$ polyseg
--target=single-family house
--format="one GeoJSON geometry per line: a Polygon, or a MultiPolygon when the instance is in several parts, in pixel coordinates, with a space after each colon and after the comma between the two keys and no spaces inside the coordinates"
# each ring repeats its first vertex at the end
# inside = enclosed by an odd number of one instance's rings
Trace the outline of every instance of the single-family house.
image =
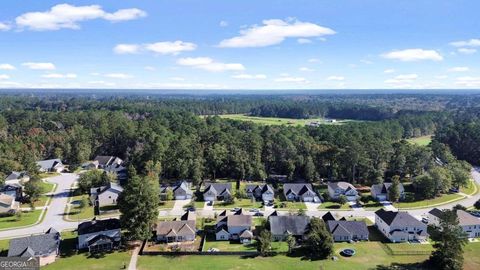
{"type": "Polygon", "coordinates": [[[104,171],[117,174],[117,178],[120,180],[125,180],[127,177],[127,169],[124,164],[123,160],[117,157],[113,156],[96,156],[93,161],[98,163],[98,167],[99,169],[103,169],[104,171]]]}
{"type": "Polygon", "coordinates": [[[55,172],[59,173],[65,170],[65,167],[63,163],[62,163],[60,159],[51,159],[47,160],[37,161],[37,166],[39,167],[39,171],[42,172],[55,172]]]}
{"type": "Polygon", "coordinates": [[[88,170],[98,169],[99,165],[99,162],[97,161],[88,161],[84,163],[81,166],[83,169],[88,170]]]}
{"type": "Polygon", "coordinates": [[[267,219],[270,225],[270,230],[272,234],[273,239],[277,241],[281,241],[285,240],[288,235],[292,235],[294,237],[298,239],[304,239],[306,233],[308,229],[310,223],[310,219],[308,216],[290,215],[284,216],[271,216],[267,219]]]}
{"type": "Polygon", "coordinates": [[[326,223],[329,221],[335,221],[336,219],[330,211],[327,212],[327,213],[322,216],[322,220],[326,223]]]}
{"type": "Polygon", "coordinates": [[[427,229],[427,225],[421,222],[412,216],[408,212],[396,211],[387,211],[383,209],[375,211],[375,225],[382,234],[392,242],[404,242],[414,240],[420,241],[425,240],[428,236],[427,229]]]}
{"type": "MultiPolygon", "coordinates": [[[[379,201],[384,201],[389,200],[389,193],[388,191],[392,185],[392,183],[388,182],[390,183],[375,184],[371,186],[371,194],[373,198],[379,201]]],[[[403,199],[405,196],[405,192],[403,184],[400,183],[399,186],[400,199],[403,199]]]]}
{"type": "Polygon", "coordinates": [[[231,191],[232,188],[231,183],[206,183],[205,186],[205,190],[204,188],[203,195],[204,201],[209,201],[224,200],[231,197],[232,195],[231,191]]]}
{"type": "Polygon", "coordinates": [[[8,257],[18,257],[35,258],[39,260],[40,266],[43,266],[55,262],[56,258],[59,253],[59,246],[61,238],[59,232],[52,228],[50,228],[46,233],[38,235],[34,235],[26,237],[11,239],[9,244],[8,257]]]}
{"type": "Polygon", "coordinates": [[[255,185],[251,184],[253,185],[246,185],[246,193],[248,197],[253,198],[266,202],[272,202],[274,199],[274,190],[272,186],[268,184],[255,185]]]}
{"type": "Polygon", "coordinates": [[[237,211],[233,213],[231,212],[224,211],[217,217],[216,230],[215,229],[216,240],[239,240],[243,243],[249,242],[253,239],[252,226],[252,215],[246,215],[244,211],[237,211]]]}
{"type": "Polygon", "coordinates": [[[175,184],[171,186],[165,185],[160,187],[160,193],[164,200],[166,197],[166,195],[170,190],[173,194],[173,198],[176,200],[182,200],[191,199],[193,195],[193,191],[190,188],[191,184],[185,181],[181,181],[181,182],[175,184]]]}
{"type": "Polygon", "coordinates": [[[346,196],[347,200],[350,201],[356,201],[359,196],[357,191],[355,187],[351,184],[350,183],[341,181],[342,182],[329,182],[328,185],[328,190],[330,198],[334,200],[338,200],[342,195],[346,196]]]}
{"type": "Polygon", "coordinates": [[[23,196],[23,187],[21,184],[17,183],[10,183],[12,184],[7,184],[3,185],[0,189],[0,194],[3,194],[8,195],[13,197],[17,200],[21,200],[23,196]]]}
{"type": "Polygon", "coordinates": [[[364,240],[369,240],[369,232],[365,222],[361,221],[356,221],[338,220],[340,221],[332,220],[328,220],[326,223],[327,227],[332,235],[335,242],[351,241],[364,240]]]}
{"type": "MultiPolygon", "coordinates": [[[[475,238],[480,237],[480,219],[463,210],[457,210],[456,212],[459,223],[459,227],[460,225],[465,234],[466,233],[468,238],[475,238]]],[[[439,226],[440,222],[441,216],[443,212],[437,208],[433,208],[428,214],[429,225],[439,226]]]]}
{"type": "Polygon", "coordinates": [[[78,234],[78,249],[87,249],[91,252],[108,251],[112,250],[120,244],[121,238],[121,230],[120,223],[119,219],[113,218],[102,220],[93,219],[93,220],[80,223],[77,230],[78,234]]]}
{"type": "Polygon", "coordinates": [[[24,184],[24,183],[29,181],[30,179],[30,178],[26,172],[22,172],[12,171],[5,179],[5,184],[24,184]]]}
{"type": "Polygon", "coordinates": [[[162,221],[157,224],[156,233],[156,237],[157,241],[170,243],[173,242],[177,242],[194,241],[196,236],[196,213],[188,211],[179,219],[168,221],[162,221]]]}
{"type": "Polygon", "coordinates": [[[283,193],[287,201],[293,201],[316,202],[320,202],[320,199],[316,193],[313,189],[312,185],[307,183],[287,183],[283,185],[283,193]]]}
{"type": "Polygon", "coordinates": [[[115,183],[110,182],[108,185],[99,187],[91,188],[90,191],[90,199],[92,204],[96,207],[112,206],[117,204],[118,197],[123,190],[123,188],[119,185],[115,183]]]}
{"type": "Polygon", "coordinates": [[[19,210],[19,201],[18,203],[15,199],[15,197],[8,195],[4,194],[0,194],[0,214],[4,214],[2,215],[9,214],[13,214],[17,211],[19,210]]]}

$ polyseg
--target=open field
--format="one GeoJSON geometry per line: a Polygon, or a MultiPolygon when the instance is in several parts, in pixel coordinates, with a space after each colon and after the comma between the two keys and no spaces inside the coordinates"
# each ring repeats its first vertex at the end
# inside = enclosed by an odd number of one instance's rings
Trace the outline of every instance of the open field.
{"type": "Polygon", "coordinates": [[[392,204],[397,208],[400,209],[416,208],[425,207],[446,203],[452,201],[458,200],[464,198],[465,196],[458,194],[452,193],[454,194],[445,194],[439,197],[437,197],[433,199],[429,199],[420,201],[408,202],[402,202],[392,204]]]}
{"type": "Polygon", "coordinates": [[[426,146],[430,143],[432,139],[432,135],[427,135],[425,136],[417,137],[408,139],[407,141],[408,141],[415,144],[422,146],[426,146]]]}
{"type": "Polygon", "coordinates": [[[248,121],[259,124],[266,125],[275,125],[298,126],[304,126],[310,123],[315,122],[320,124],[333,125],[339,125],[351,122],[355,122],[355,120],[336,120],[336,122],[330,122],[323,118],[300,119],[282,118],[266,117],[262,117],[250,116],[242,114],[227,114],[223,115],[217,115],[221,118],[242,121],[248,121]]]}
{"type": "Polygon", "coordinates": [[[33,211],[26,211],[22,212],[22,216],[18,221],[16,215],[9,217],[1,217],[0,220],[0,229],[9,229],[17,227],[27,226],[32,225],[37,222],[39,218],[42,211],[43,210],[37,210],[33,211]]]}

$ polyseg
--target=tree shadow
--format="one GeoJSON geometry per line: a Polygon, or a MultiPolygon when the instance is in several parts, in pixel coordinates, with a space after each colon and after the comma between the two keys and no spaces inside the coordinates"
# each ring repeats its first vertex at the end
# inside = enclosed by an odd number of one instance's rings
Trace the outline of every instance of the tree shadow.
{"type": "Polygon", "coordinates": [[[434,270],[435,268],[430,267],[426,262],[410,263],[393,263],[390,265],[378,265],[370,270],[434,270]]]}

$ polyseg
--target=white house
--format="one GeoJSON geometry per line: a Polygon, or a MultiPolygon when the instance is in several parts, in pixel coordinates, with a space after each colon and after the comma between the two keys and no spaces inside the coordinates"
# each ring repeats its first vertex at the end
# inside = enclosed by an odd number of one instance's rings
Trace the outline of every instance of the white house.
{"type": "Polygon", "coordinates": [[[247,197],[248,195],[251,199],[252,197],[258,200],[261,200],[265,202],[270,202],[274,200],[274,190],[272,186],[267,184],[262,184],[264,185],[247,185],[246,188],[247,197]]]}
{"type": "Polygon", "coordinates": [[[115,183],[110,183],[106,186],[104,186],[95,188],[91,188],[90,193],[90,199],[93,205],[96,206],[100,207],[116,205],[118,197],[123,190],[123,188],[119,185],[115,183]]]}
{"type": "MultiPolygon", "coordinates": [[[[480,237],[480,219],[463,210],[457,210],[456,212],[459,222],[459,226],[461,226],[463,230],[467,235],[468,238],[475,238],[480,237]]],[[[439,226],[440,222],[440,218],[442,213],[442,211],[436,208],[435,208],[428,212],[428,221],[429,225],[439,226]]]]}
{"type": "Polygon", "coordinates": [[[204,201],[209,201],[224,200],[231,197],[232,196],[231,189],[232,188],[231,183],[205,183],[205,188],[203,192],[203,197],[204,201]]]}
{"type": "Polygon", "coordinates": [[[65,166],[64,165],[61,161],[60,159],[49,159],[51,160],[46,160],[38,161],[37,164],[38,167],[40,172],[55,172],[59,173],[65,170],[65,166]]]}
{"type": "MultiPolygon", "coordinates": [[[[371,194],[373,198],[379,201],[384,201],[389,200],[389,193],[388,191],[392,185],[392,183],[384,183],[380,184],[376,184],[371,186],[371,194]]],[[[402,199],[405,197],[405,193],[403,184],[400,183],[399,186],[400,199],[402,199]]]]}
{"type": "Polygon", "coordinates": [[[316,202],[320,202],[320,198],[318,197],[311,184],[307,183],[288,183],[283,185],[283,192],[286,199],[286,200],[291,201],[316,202]]]}
{"type": "Polygon", "coordinates": [[[347,200],[350,201],[356,201],[359,196],[357,191],[355,187],[351,184],[347,182],[329,182],[328,185],[328,189],[329,195],[331,199],[336,200],[342,195],[346,196],[347,200]]]}
{"type": "Polygon", "coordinates": [[[232,214],[231,212],[224,211],[217,217],[217,221],[215,233],[216,235],[216,240],[239,240],[244,243],[249,242],[253,239],[252,226],[252,215],[245,215],[243,211],[241,210],[232,214]]]}
{"type": "Polygon", "coordinates": [[[112,219],[100,220],[94,220],[81,223],[78,226],[78,249],[87,249],[91,252],[96,251],[100,251],[111,250],[120,243],[121,235],[120,220],[113,218],[112,219]]]}
{"type": "Polygon", "coordinates": [[[382,234],[392,242],[403,242],[415,240],[421,241],[425,240],[428,236],[427,229],[427,225],[421,222],[406,212],[387,211],[383,209],[375,211],[375,225],[382,234]]]}

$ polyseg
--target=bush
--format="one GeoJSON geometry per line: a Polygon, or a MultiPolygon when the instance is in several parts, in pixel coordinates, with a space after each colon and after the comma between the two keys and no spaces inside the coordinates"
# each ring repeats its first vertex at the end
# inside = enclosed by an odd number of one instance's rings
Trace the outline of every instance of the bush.
{"type": "Polygon", "coordinates": [[[476,209],[480,209],[480,198],[479,200],[475,202],[474,206],[476,209]]]}

